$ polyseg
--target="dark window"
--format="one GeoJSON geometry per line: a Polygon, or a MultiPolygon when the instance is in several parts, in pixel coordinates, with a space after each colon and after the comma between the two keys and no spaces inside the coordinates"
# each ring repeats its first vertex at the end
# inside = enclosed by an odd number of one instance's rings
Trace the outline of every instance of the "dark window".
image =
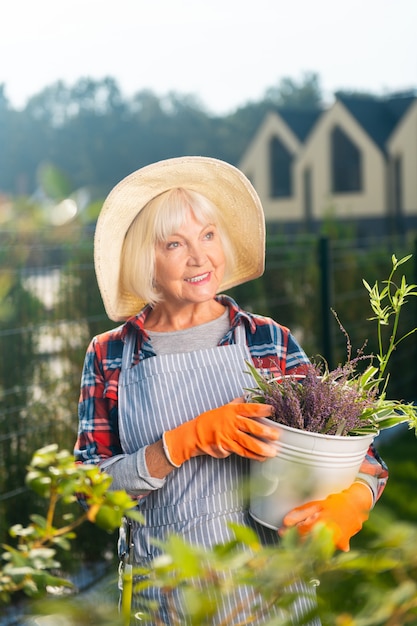
{"type": "Polygon", "coordinates": [[[393,158],[391,164],[393,175],[393,181],[394,223],[394,232],[403,234],[405,230],[403,204],[402,181],[402,160],[401,155],[393,158]]]}
{"type": "Polygon", "coordinates": [[[303,180],[304,202],[304,214],[306,226],[308,231],[312,231],[313,219],[312,191],[312,173],[311,168],[307,167],[303,172],[303,180]]]}
{"type": "Polygon", "coordinates": [[[357,192],[362,190],[362,159],[360,150],[357,147],[341,128],[336,125],[331,134],[331,156],[332,178],[332,191],[336,193],[341,192],[357,192]]]}
{"type": "Polygon", "coordinates": [[[293,156],[284,145],[277,137],[271,139],[269,148],[270,150],[270,195],[275,198],[288,197],[292,197],[292,166],[293,156]]]}
{"type": "Polygon", "coordinates": [[[402,201],[402,187],[401,183],[402,179],[402,160],[400,156],[393,159],[393,171],[394,183],[393,187],[394,193],[394,213],[397,215],[401,215],[403,202],[402,201]]]}

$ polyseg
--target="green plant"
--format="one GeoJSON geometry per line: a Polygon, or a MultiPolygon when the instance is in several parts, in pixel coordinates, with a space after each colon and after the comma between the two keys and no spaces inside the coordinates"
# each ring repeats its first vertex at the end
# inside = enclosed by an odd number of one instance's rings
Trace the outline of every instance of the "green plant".
{"type": "Polygon", "coordinates": [[[417,620],[417,525],[394,519],[392,512],[385,511],[380,507],[371,516],[369,523],[367,547],[363,549],[352,550],[348,553],[339,553],[317,566],[317,576],[320,581],[319,594],[319,610],[323,626],[396,626],[409,624],[416,626],[417,620]]]}
{"type": "MultiPolygon", "coordinates": [[[[323,626],[393,626],[417,623],[417,528],[413,524],[396,521],[380,509],[374,511],[369,522],[370,536],[367,549],[354,549],[347,553],[336,553],[330,534],[323,526],[315,528],[311,536],[301,544],[296,531],[290,531],[282,539],[280,546],[263,546],[251,528],[235,525],[233,539],[209,550],[184,542],[180,536],[172,536],[160,546],[163,553],[148,566],[135,569],[135,573],[141,576],[138,588],[150,585],[159,586],[169,598],[179,591],[185,600],[186,619],[190,626],[210,626],[217,605],[242,584],[253,587],[256,600],[247,609],[247,617],[241,624],[251,624],[255,618],[265,615],[265,626],[294,626],[289,617],[289,604],[293,598],[289,587],[296,580],[310,581],[317,588],[319,612],[323,626]],[[282,609],[279,617],[266,617],[267,610],[272,604],[282,609]]],[[[18,547],[4,546],[3,564],[0,570],[0,599],[4,603],[10,600],[11,594],[20,590],[36,599],[29,608],[31,615],[49,615],[48,620],[64,616],[66,626],[97,623],[110,626],[129,623],[129,617],[118,615],[115,601],[104,587],[92,597],[80,595],[75,598],[49,598],[43,593],[48,585],[70,586],[69,582],[50,573],[58,566],[55,550],[59,548],[68,549],[77,527],[88,519],[108,529],[117,528],[124,514],[140,519],[131,509],[133,503],[126,492],[109,492],[110,478],[95,467],[75,465],[72,455],[52,444],[35,452],[27,474],[28,485],[49,502],[45,518],[35,517],[27,528],[15,526],[12,533],[18,540],[18,547]],[[60,501],[71,505],[77,494],[83,494],[90,506],[88,511],[80,510],[80,515],[57,524],[55,517],[56,505],[60,501]]],[[[157,617],[149,617],[145,608],[139,617],[143,623],[161,624],[157,617]]],[[[173,611],[172,624],[181,624],[181,618],[173,611]]],[[[226,619],[225,624],[235,623],[231,614],[226,619]]]]}
{"type": "Polygon", "coordinates": [[[339,321],[340,329],[347,335],[348,359],[346,363],[331,371],[316,362],[310,366],[305,377],[284,375],[280,378],[272,378],[258,372],[254,366],[248,363],[249,370],[258,387],[247,390],[251,401],[270,403],[274,408],[272,419],[278,422],[313,432],[341,435],[352,435],[362,433],[373,433],[405,422],[417,432],[417,408],[415,404],[386,398],[386,390],[389,378],[387,368],[390,358],[399,345],[416,331],[416,327],[398,336],[401,311],[410,296],[417,296],[417,285],[408,285],[404,274],[398,284],[394,280],[398,267],[410,259],[411,254],[399,260],[392,254],[392,269],[382,288],[377,281],[372,288],[366,280],[362,280],[368,292],[370,305],[374,314],[370,319],[377,322],[378,354],[368,356],[359,351],[358,356],[352,359],[350,339],[339,321]],[[364,372],[358,372],[358,367],[367,357],[373,360],[364,372]]]}
{"type": "Polygon", "coordinates": [[[43,593],[48,585],[71,587],[71,582],[50,573],[61,566],[57,558],[57,549],[69,550],[77,528],[87,520],[106,530],[113,530],[120,526],[122,518],[126,515],[139,520],[142,518],[132,509],[136,503],[123,491],[110,491],[111,478],[94,465],[75,465],[74,457],[67,451],[58,449],[56,443],[36,451],[29,465],[26,480],[27,485],[40,496],[48,500],[46,516],[32,515],[30,524],[26,527],[20,524],[13,525],[10,531],[10,536],[18,541],[16,546],[3,544],[2,565],[0,571],[0,603],[10,602],[11,594],[22,591],[29,596],[38,596],[43,593]],[[57,525],[56,515],[58,502],[68,508],[76,501],[77,497],[85,500],[86,508],[79,507],[77,516],[71,511],[64,514],[61,527],[57,525]]]}
{"type": "MultiPolygon", "coordinates": [[[[301,543],[294,529],[283,537],[280,546],[262,546],[252,530],[246,527],[233,526],[235,536],[231,541],[208,550],[186,543],[178,536],[173,536],[161,546],[163,554],[147,567],[134,570],[143,577],[137,590],[148,585],[158,585],[170,599],[179,589],[184,601],[185,615],[179,616],[173,607],[171,616],[172,624],[178,626],[186,621],[191,626],[208,626],[212,624],[216,606],[223,601],[241,584],[250,585],[254,592],[254,602],[246,607],[247,617],[238,623],[232,614],[226,616],[221,626],[251,624],[257,619],[264,618],[266,626],[294,626],[289,608],[294,596],[291,592],[291,584],[298,580],[308,581],[317,590],[318,610],[323,626],[394,626],[417,623],[417,529],[415,525],[396,521],[390,515],[379,512],[370,521],[373,531],[367,549],[353,550],[347,553],[335,552],[331,534],[324,526],[317,526],[309,538],[301,543]],[[280,608],[280,616],[268,617],[268,609],[273,605],[280,608]]],[[[145,609],[139,615],[141,622],[161,626],[164,622],[159,620],[155,606],[151,618],[145,609]]],[[[299,626],[309,621],[300,619],[295,622],[299,626]]]]}
{"type": "MultiPolygon", "coordinates": [[[[149,586],[158,586],[162,591],[170,608],[171,624],[179,626],[185,622],[191,626],[210,626],[220,606],[233,606],[223,616],[219,626],[242,625],[265,620],[265,625],[286,626],[293,623],[291,615],[291,604],[302,593],[293,586],[301,580],[307,581],[304,593],[306,598],[315,594],[315,564],[323,563],[329,559],[335,550],[327,529],[321,528],[303,546],[298,542],[296,532],[291,531],[283,539],[280,547],[262,545],[254,530],[245,526],[231,524],[234,536],[230,541],[207,549],[184,542],[180,536],[174,535],[161,545],[162,555],[154,559],[150,566],[135,568],[134,572],[142,577],[136,588],[137,593],[149,586]],[[252,593],[244,604],[228,605],[228,601],[241,585],[250,586],[252,593]],[[175,599],[179,593],[182,599],[182,609],[181,614],[176,610],[175,599]],[[272,607],[279,609],[278,614],[271,614],[272,607]],[[312,585],[307,583],[313,579],[312,585]]],[[[158,607],[152,606],[149,612],[145,604],[138,616],[143,622],[161,626],[165,623],[158,611],[158,607]]],[[[309,621],[317,609],[312,609],[304,618],[296,622],[300,625],[309,621]]]]}

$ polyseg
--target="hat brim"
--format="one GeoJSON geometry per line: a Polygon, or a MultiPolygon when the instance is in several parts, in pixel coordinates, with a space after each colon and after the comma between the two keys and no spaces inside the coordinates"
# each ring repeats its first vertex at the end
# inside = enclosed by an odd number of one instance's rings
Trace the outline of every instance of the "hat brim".
{"type": "Polygon", "coordinates": [[[138,313],[146,303],[133,293],[122,291],[120,287],[120,271],[122,247],[127,230],[136,216],[150,200],[170,189],[180,187],[196,191],[208,198],[222,213],[232,245],[235,261],[233,273],[219,285],[219,292],[256,278],[263,274],[265,259],[265,220],[261,202],[253,186],[243,173],[232,165],[214,158],[191,156],[165,160],[144,167],[132,173],[115,186],[105,200],[96,225],[94,245],[94,258],[97,281],[108,317],[115,321],[122,321],[138,313]]]}

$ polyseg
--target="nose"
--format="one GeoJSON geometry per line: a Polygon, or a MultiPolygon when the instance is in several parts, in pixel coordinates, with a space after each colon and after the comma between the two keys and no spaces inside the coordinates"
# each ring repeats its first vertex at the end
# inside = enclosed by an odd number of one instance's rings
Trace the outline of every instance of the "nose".
{"type": "Polygon", "coordinates": [[[200,243],[195,243],[189,246],[189,263],[192,265],[203,266],[207,259],[207,255],[203,247],[200,243]]]}

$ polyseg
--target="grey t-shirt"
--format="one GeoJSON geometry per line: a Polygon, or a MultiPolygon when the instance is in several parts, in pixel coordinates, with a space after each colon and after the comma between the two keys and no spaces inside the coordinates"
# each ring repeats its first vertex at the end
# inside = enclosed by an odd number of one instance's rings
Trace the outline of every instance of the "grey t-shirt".
{"type": "Polygon", "coordinates": [[[167,332],[147,331],[154,350],[157,355],[190,352],[197,350],[215,347],[224,336],[230,328],[229,313],[227,308],[224,313],[218,318],[206,323],[182,330],[167,332]]]}

